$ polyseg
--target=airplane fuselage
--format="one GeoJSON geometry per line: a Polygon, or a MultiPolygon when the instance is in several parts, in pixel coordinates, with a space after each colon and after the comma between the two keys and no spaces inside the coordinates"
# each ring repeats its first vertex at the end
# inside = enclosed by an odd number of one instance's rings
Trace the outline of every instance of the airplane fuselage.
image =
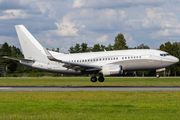
{"type": "MultiPolygon", "coordinates": [[[[121,65],[124,72],[125,71],[135,71],[150,70],[154,70],[167,67],[172,65],[176,63],[178,60],[177,58],[170,55],[166,52],[158,50],[148,49],[135,49],[133,50],[126,50],[108,51],[94,52],[84,53],[68,54],[64,54],[51,51],[49,51],[55,58],[59,59],[73,63],[83,64],[96,65],[101,66],[112,65],[121,65]]],[[[22,60],[21,64],[34,68],[46,71],[55,72],[65,74],[80,74],[83,72],[81,71],[72,70],[71,68],[67,69],[66,67],[63,67],[64,63],[47,60],[43,61],[38,61],[38,60],[34,62],[23,62],[22,60]]]]}

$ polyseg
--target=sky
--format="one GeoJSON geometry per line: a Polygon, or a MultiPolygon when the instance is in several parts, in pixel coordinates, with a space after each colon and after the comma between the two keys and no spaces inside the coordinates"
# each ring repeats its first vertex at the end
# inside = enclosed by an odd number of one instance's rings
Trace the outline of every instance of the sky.
{"type": "Polygon", "coordinates": [[[172,43],[176,42],[180,42],[180,0],[0,0],[0,44],[6,42],[10,45],[13,46],[13,45],[20,48],[20,43],[19,43],[15,29],[14,25],[24,25],[37,40],[45,47],[50,49],[55,48],[59,48],[61,52],[66,52],[67,54],[69,48],[76,45],[76,43],[80,44],[85,41],[89,46],[93,46],[95,44],[102,44],[107,46],[109,44],[113,45],[115,37],[120,33],[124,35],[126,40],[129,47],[135,47],[141,44],[147,45],[152,49],[158,49],[160,45],[165,43],[169,41],[172,43]]]}

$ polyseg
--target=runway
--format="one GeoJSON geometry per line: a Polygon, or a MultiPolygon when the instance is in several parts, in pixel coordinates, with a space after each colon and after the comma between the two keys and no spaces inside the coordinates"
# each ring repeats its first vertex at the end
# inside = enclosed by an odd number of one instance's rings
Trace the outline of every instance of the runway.
{"type": "Polygon", "coordinates": [[[0,86],[0,91],[180,91],[180,86],[0,86]]]}

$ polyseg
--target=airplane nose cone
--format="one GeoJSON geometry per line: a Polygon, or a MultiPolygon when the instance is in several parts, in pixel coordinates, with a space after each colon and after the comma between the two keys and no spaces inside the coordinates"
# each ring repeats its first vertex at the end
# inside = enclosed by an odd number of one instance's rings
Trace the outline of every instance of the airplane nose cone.
{"type": "Polygon", "coordinates": [[[174,61],[173,59],[174,63],[178,63],[179,61],[179,59],[175,57],[174,56],[174,61]]]}

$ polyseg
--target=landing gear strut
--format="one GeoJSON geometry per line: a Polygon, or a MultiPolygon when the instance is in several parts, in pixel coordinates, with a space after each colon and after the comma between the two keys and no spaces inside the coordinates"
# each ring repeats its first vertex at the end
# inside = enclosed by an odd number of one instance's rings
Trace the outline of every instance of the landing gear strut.
{"type": "MultiPolygon", "coordinates": [[[[97,82],[97,78],[98,77],[94,76],[93,77],[92,76],[90,80],[92,81],[90,82],[97,82]]],[[[104,82],[104,77],[102,76],[101,75],[98,79],[99,82],[104,82]]]]}

